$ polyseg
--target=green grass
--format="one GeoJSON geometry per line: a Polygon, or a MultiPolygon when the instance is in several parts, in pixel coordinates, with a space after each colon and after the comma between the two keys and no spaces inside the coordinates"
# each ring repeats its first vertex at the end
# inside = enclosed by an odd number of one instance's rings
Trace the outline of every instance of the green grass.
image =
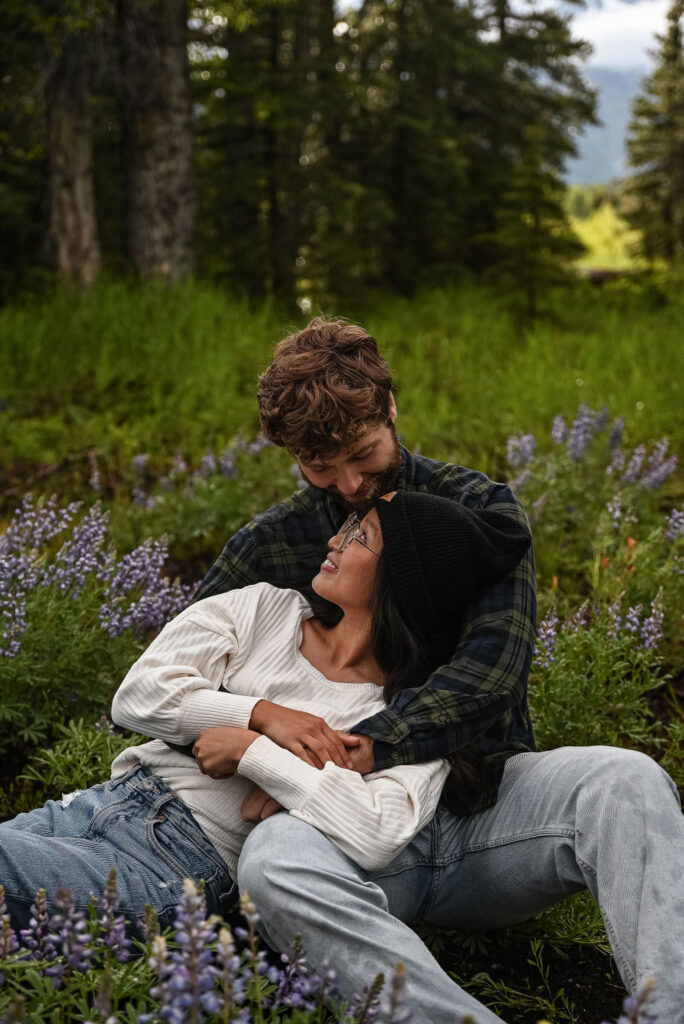
{"type": "MultiPolygon", "coordinates": [[[[196,460],[208,446],[218,448],[240,431],[253,437],[259,427],[255,396],[257,376],[268,364],[274,343],[303,322],[266,306],[253,308],[205,285],[192,284],[173,290],[105,284],[82,297],[61,293],[42,305],[7,308],[0,313],[0,398],[6,410],[0,416],[0,450],[5,486],[17,487],[46,468],[36,487],[49,487],[53,467],[61,465],[60,486],[77,488],[84,482],[86,449],[92,449],[114,482],[128,471],[132,455],[143,450],[162,460],[178,449],[196,460]]],[[[557,412],[572,417],[580,401],[626,416],[629,442],[670,434],[676,448],[682,439],[680,382],[683,358],[684,302],[672,295],[667,302],[655,286],[617,285],[598,291],[581,284],[555,298],[556,315],[521,334],[493,292],[472,285],[421,294],[412,300],[388,299],[369,309],[334,310],[364,323],[375,334],[393,369],[398,386],[399,428],[408,444],[431,455],[477,465],[496,476],[503,473],[502,453],[507,435],[515,431],[544,433],[557,412]]]]}

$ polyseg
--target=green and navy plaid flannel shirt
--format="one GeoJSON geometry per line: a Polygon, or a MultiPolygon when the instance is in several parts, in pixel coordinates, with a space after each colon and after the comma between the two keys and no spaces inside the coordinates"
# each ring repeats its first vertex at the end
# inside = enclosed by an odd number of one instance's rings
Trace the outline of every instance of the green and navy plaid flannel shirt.
{"type": "MultiPolygon", "coordinates": [[[[453,656],[419,687],[401,691],[385,709],[359,723],[353,730],[372,737],[376,770],[397,764],[422,762],[462,752],[474,766],[473,777],[465,779],[453,772],[445,787],[443,802],[458,814],[471,814],[494,803],[506,760],[513,754],[536,749],[527,701],[527,681],[535,640],[536,586],[532,547],[508,577],[483,590],[460,622],[454,624],[453,656]]],[[[321,611],[321,601],[309,586],[327,552],[327,540],[337,532],[347,513],[320,489],[308,486],[255,518],[231,538],[198,589],[195,600],[262,581],[302,591],[315,609],[321,611]]],[[[468,507],[498,510],[530,528],[519,501],[505,484],[492,482],[480,472],[414,455],[402,447],[402,463],[396,490],[426,491],[459,501],[468,507]]]]}

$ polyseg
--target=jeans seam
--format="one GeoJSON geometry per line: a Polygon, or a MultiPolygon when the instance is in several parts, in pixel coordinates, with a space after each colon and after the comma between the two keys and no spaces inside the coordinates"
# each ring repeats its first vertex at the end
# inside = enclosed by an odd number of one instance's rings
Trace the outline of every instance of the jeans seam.
{"type": "MultiPolygon", "coordinates": [[[[626,978],[632,993],[637,989],[637,981],[623,952],[608,912],[600,902],[596,899],[605,929],[608,935],[614,959],[618,962],[620,973],[624,979],[626,978]]],[[[580,856],[575,847],[575,856],[576,862],[585,875],[591,875],[597,882],[597,875],[595,869],[580,856]]]]}

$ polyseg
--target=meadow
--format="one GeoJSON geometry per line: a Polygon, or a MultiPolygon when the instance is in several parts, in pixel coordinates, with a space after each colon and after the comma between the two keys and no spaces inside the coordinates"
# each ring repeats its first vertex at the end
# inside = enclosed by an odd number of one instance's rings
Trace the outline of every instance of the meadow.
{"type": "MultiPolygon", "coordinates": [[[[135,739],[112,728],[106,718],[112,694],[134,657],[189,597],[228,537],[248,519],[299,485],[291,457],[260,439],[254,385],[277,340],[309,319],[232,298],[214,287],[193,283],[171,290],[111,283],[80,296],[66,293],[0,310],[0,732],[0,811],[5,818],[59,794],[103,780],[114,754],[135,739]]],[[[332,311],[362,323],[375,335],[396,376],[399,434],[411,450],[484,470],[492,478],[512,481],[531,518],[537,559],[540,627],[529,691],[539,745],[613,743],[650,752],[684,788],[684,653],[681,638],[684,580],[684,481],[677,460],[684,438],[681,397],[684,325],[684,300],[670,282],[652,277],[611,282],[599,290],[584,282],[548,297],[545,316],[522,331],[495,292],[466,281],[450,290],[424,291],[411,300],[367,298],[332,311]]],[[[576,897],[522,927],[495,933],[425,933],[430,946],[459,980],[512,1024],[546,1021],[589,1024],[618,1015],[623,994],[597,910],[586,897],[576,897]]],[[[137,1020],[138,1013],[158,1014],[178,950],[150,932],[148,963],[105,950],[96,926],[91,953],[57,985],[44,960],[13,951],[5,928],[0,1011],[17,1020],[137,1020]]],[[[306,1008],[276,997],[281,981],[261,970],[251,941],[248,909],[240,1019],[322,1021],[325,978],[310,988],[306,1008]]],[[[236,966],[226,939],[208,927],[195,937],[236,966]]],[[[196,1006],[195,1020],[231,1020],[219,990],[216,1003],[196,1006]]],[[[400,976],[380,1019],[400,1020],[400,976]]],[[[375,1019],[359,1005],[346,1013],[350,1021],[375,1019]]],[[[201,894],[189,892],[186,915],[201,902],[201,894]]]]}

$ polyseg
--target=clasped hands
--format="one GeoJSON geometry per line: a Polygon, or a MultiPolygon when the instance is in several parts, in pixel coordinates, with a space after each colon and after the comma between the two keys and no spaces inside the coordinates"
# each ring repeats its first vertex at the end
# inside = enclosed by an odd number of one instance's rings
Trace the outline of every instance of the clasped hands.
{"type": "MultiPolygon", "coordinates": [[[[322,769],[328,760],[339,766],[365,774],[373,769],[372,741],[368,736],[352,734],[330,728],[322,718],[305,712],[293,710],[262,699],[255,705],[247,729],[228,726],[212,727],[201,732],[193,747],[193,753],[201,771],[214,779],[228,779],[234,774],[246,750],[259,735],[266,735],[274,742],[295,754],[312,767],[322,769]]],[[[244,820],[258,822],[282,809],[280,804],[255,784],[242,803],[241,813],[244,820]]]]}

